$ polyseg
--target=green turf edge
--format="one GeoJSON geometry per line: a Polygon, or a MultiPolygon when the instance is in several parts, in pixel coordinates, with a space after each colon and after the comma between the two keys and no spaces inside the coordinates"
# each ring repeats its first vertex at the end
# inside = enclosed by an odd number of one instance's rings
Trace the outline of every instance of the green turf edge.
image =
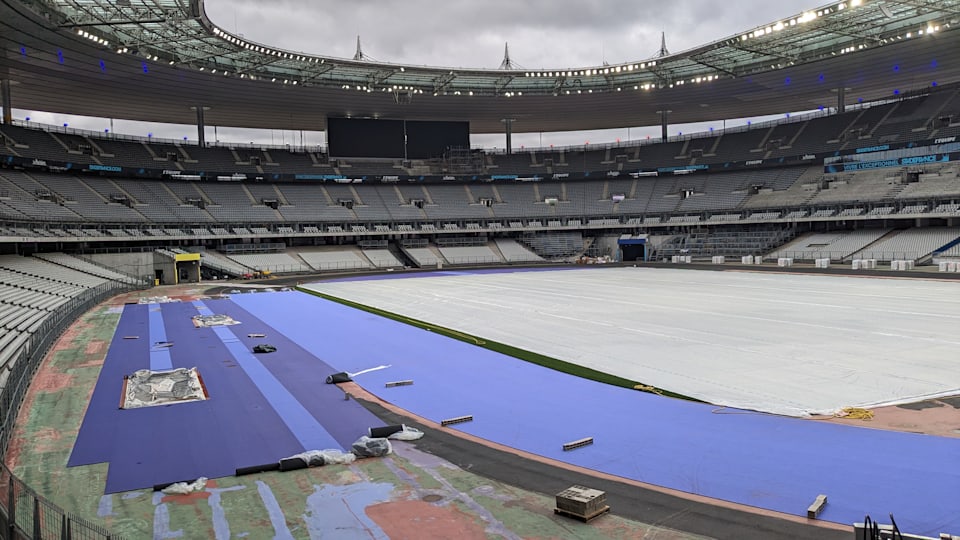
{"type": "MultiPolygon", "coordinates": [[[[631,389],[641,383],[575,364],[476,336],[469,335],[464,333],[415,319],[306,288],[297,285],[296,290],[347,306],[436,333],[541,366],[579,377],[615,386],[631,389]]],[[[663,396],[697,402],[702,401],[666,390],[657,388],[656,391],[663,396]]]]}

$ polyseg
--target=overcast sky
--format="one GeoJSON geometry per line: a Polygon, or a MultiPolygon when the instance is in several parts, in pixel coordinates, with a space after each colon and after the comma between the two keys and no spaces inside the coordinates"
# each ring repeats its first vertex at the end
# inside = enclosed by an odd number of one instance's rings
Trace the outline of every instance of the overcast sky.
{"type": "MultiPolygon", "coordinates": [[[[257,42],[296,51],[347,58],[354,56],[358,34],[365,54],[376,61],[432,66],[495,68],[501,64],[505,43],[509,43],[511,61],[525,69],[582,67],[641,60],[654,56],[660,47],[660,32],[665,32],[669,51],[678,52],[819,7],[823,2],[799,0],[738,0],[730,3],[705,0],[652,1],[648,0],[403,0],[324,0],[205,0],[206,10],[212,21],[228,31],[257,42]]],[[[513,144],[531,146],[594,143],[658,136],[660,129],[629,129],[559,134],[515,135],[513,144]]],[[[235,130],[220,128],[216,135],[221,141],[300,144],[300,132],[235,130]]],[[[196,140],[195,127],[154,125],[116,121],[115,132],[179,139],[185,136],[196,140]]],[[[54,124],[103,131],[109,121],[15,110],[15,118],[54,124]]],[[[503,146],[502,136],[479,136],[472,142],[486,146],[503,146]]],[[[674,127],[670,133],[700,131],[721,125],[674,127]]],[[[322,135],[309,133],[304,139],[307,144],[323,143],[322,135]]]]}

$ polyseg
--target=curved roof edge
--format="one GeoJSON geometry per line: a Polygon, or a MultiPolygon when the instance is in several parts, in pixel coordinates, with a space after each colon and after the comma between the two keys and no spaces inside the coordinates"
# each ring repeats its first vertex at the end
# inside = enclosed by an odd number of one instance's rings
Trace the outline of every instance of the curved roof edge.
{"type": "Polygon", "coordinates": [[[772,115],[837,106],[839,89],[844,89],[848,104],[887,98],[913,90],[960,81],[960,56],[948,52],[960,49],[960,0],[940,0],[936,3],[875,0],[847,0],[677,54],[642,63],[574,69],[549,71],[458,70],[345,60],[272,49],[225,32],[205,17],[202,0],[0,0],[0,78],[12,79],[13,108],[99,117],[183,124],[195,124],[197,107],[203,107],[206,125],[323,131],[329,116],[469,121],[473,133],[500,133],[509,119],[514,133],[569,131],[660,125],[663,110],[672,124],[772,115]]]}

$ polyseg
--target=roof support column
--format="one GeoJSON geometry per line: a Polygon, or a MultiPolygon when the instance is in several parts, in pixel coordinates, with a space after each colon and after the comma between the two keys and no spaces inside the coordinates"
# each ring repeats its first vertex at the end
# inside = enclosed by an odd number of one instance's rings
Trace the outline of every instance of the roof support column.
{"type": "Polygon", "coordinates": [[[0,107],[1,105],[3,110],[2,121],[0,123],[8,125],[12,124],[12,104],[10,83],[10,79],[0,80],[0,107]]]}
{"type": "Polygon", "coordinates": [[[667,142],[668,138],[668,122],[667,118],[670,113],[672,113],[672,110],[660,110],[656,113],[660,114],[661,126],[661,134],[662,142],[667,142]]]}
{"type": "Polygon", "coordinates": [[[210,108],[199,105],[190,108],[196,112],[196,121],[198,132],[198,143],[201,148],[206,147],[205,138],[205,125],[204,112],[210,108]]]}
{"type": "Polygon", "coordinates": [[[506,154],[511,156],[512,152],[512,126],[515,119],[509,118],[500,120],[505,124],[506,150],[506,154]]]}
{"type": "Polygon", "coordinates": [[[840,86],[837,90],[838,101],[837,102],[837,112],[841,114],[845,112],[845,104],[846,88],[840,86]]]}

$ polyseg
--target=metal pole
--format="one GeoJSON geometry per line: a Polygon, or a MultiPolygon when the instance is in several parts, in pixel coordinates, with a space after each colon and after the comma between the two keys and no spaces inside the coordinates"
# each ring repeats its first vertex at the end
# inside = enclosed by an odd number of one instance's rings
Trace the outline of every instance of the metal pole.
{"type": "Polygon", "coordinates": [[[33,538],[42,538],[41,518],[40,511],[39,502],[38,498],[34,494],[33,499],[33,538]]]}
{"type": "Polygon", "coordinates": [[[841,114],[845,112],[845,94],[846,88],[840,86],[837,91],[838,100],[837,105],[837,112],[841,114]]]}
{"type": "Polygon", "coordinates": [[[667,143],[668,137],[668,125],[667,116],[672,111],[666,110],[662,110],[657,112],[659,112],[661,116],[661,125],[662,141],[667,143]]]}
{"type": "Polygon", "coordinates": [[[196,112],[198,135],[198,143],[201,148],[206,147],[205,140],[205,130],[204,111],[204,107],[201,105],[196,105],[196,112]]]}
{"type": "Polygon", "coordinates": [[[9,79],[0,80],[0,105],[2,105],[3,110],[2,123],[8,125],[12,124],[12,105],[10,85],[9,79]]]}
{"type": "Polygon", "coordinates": [[[8,478],[7,510],[8,514],[7,533],[7,538],[15,538],[16,526],[16,502],[14,484],[16,480],[11,471],[5,467],[1,462],[0,464],[0,471],[6,471],[8,478]]]}

